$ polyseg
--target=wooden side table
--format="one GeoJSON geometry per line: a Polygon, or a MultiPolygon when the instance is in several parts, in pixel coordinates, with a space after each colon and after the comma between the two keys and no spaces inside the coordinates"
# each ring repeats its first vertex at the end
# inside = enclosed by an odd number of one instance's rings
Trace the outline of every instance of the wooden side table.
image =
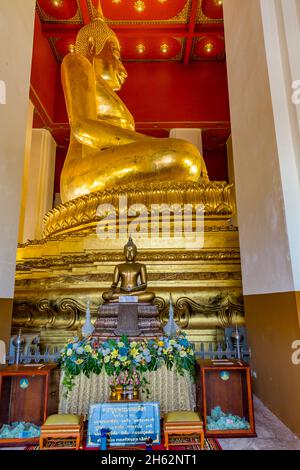
{"type": "MultiPolygon", "coordinates": [[[[35,365],[30,364],[28,365],[22,365],[0,366],[0,428],[5,424],[9,424],[20,421],[29,422],[38,426],[42,425],[48,415],[57,412],[58,404],[59,372],[56,365],[43,364],[35,365]]],[[[38,442],[38,438],[22,438],[18,439],[0,439],[0,445],[33,442],[38,442]]]]}
{"type": "Polygon", "coordinates": [[[200,411],[203,418],[204,426],[205,436],[210,437],[256,437],[254,415],[250,366],[246,362],[235,360],[197,360],[197,407],[200,411]],[[207,424],[207,417],[211,415],[212,410],[219,405],[224,413],[238,416],[246,419],[249,423],[250,429],[209,430],[207,424]]]}

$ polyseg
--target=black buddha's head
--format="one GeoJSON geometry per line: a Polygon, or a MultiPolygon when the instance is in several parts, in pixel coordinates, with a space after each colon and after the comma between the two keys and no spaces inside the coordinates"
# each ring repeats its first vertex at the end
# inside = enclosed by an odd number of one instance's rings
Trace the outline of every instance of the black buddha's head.
{"type": "Polygon", "coordinates": [[[126,261],[130,262],[134,262],[136,258],[137,254],[137,248],[133,241],[131,236],[130,236],[128,241],[124,247],[124,255],[126,259],[126,261]]]}
{"type": "Polygon", "coordinates": [[[113,30],[106,24],[99,1],[98,11],[92,22],[80,29],[76,39],[75,52],[84,56],[93,64],[96,75],[100,76],[115,91],[120,90],[124,82],[127,77],[127,73],[121,61],[120,45],[117,37],[113,30]]]}

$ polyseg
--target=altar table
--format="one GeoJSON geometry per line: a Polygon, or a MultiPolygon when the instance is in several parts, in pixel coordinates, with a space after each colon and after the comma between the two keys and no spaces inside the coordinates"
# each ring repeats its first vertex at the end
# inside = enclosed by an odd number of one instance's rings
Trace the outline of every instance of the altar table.
{"type": "MultiPolygon", "coordinates": [[[[173,411],[181,411],[194,410],[196,403],[196,390],[193,378],[185,371],[183,376],[179,375],[174,369],[170,371],[165,365],[155,371],[149,372],[144,374],[149,383],[148,387],[150,394],[148,397],[144,391],[141,395],[142,401],[151,401],[160,403],[161,415],[173,411]]],[[[108,401],[110,394],[109,377],[103,370],[99,375],[91,374],[89,378],[82,374],[76,377],[74,387],[66,399],[63,384],[62,386],[63,374],[62,375],[60,385],[60,392],[59,413],[63,413],[80,414],[88,416],[89,412],[89,405],[97,403],[103,403],[108,401]]]]}

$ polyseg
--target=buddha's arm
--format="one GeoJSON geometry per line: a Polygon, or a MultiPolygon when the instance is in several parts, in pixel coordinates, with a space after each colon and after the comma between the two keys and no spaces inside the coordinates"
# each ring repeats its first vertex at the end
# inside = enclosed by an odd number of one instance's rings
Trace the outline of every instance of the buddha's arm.
{"type": "Polygon", "coordinates": [[[111,290],[113,291],[116,290],[116,289],[118,285],[120,276],[118,266],[116,266],[114,270],[113,278],[113,282],[111,286],[111,290]]]}
{"type": "Polygon", "coordinates": [[[70,123],[72,131],[76,138],[76,140],[83,144],[98,150],[115,146],[128,144],[140,141],[150,140],[154,139],[138,133],[111,124],[105,121],[88,119],[81,119],[70,123]]]}
{"type": "Polygon", "coordinates": [[[146,266],[142,264],[140,272],[140,276],[141,284],[133,288],[132,289],[133,292],[136,291],[146,290],[147,286],[147,275],[146,266]]]}
{"type": "Polygon", "coordinates": [[[98,150],[118,145],[123,145],[147,139],[152,139],[136,132],[119,127],[97,119],[96,92],[96,83],[94,71],[90,62],[84,57],[75,53],[71,53],[64,57],[62,65],[62,81],[65,98],[70,124],[73,134],[78,142],[98,150]]]}

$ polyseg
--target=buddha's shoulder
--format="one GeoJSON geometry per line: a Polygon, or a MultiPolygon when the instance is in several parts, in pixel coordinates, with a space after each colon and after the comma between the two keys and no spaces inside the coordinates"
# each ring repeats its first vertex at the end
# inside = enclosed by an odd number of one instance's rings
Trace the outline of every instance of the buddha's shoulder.
{"type": "Polygon", "coordinates": [[[62,62],[62,68],[65,68],[76,65],[85,68],[91,68],[91,64],[87,58],[80,54],[76,53],[72,52],[74,53],[70,53],[65,56],[62,62]]]}
{"type": "Polygon", "coordinates": [[[136,262],[133,263],[129,265],[128,263],[122,263],[115,266],[120,270],[128,269],[128,266],[131,266],[137,269],[138,267],[139,269],[145,266],[145,264],[136,262]]]}

